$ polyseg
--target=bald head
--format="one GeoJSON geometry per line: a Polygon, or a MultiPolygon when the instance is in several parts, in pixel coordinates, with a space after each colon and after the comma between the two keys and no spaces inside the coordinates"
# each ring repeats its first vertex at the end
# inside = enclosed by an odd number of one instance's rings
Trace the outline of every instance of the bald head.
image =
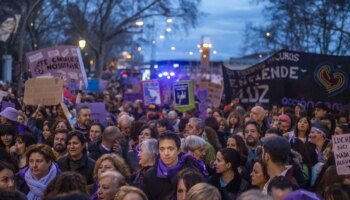
{"type": "Polygon", "coordinates": [[[259,106],[255,106],[251,109],[250,114],[250,118],[258,122],[258,123],[262,123],[265,116],[265,111],[263,107],[259,106]]]}
{"type": "Polygon", "coordinates": [[[128,114],[124,114],[118,118],[118,124],[120,129],[123,133],[125,136],[129,136],[130,134],[130,129],[132,121],[132,118],[127,115],[128,114]]]}

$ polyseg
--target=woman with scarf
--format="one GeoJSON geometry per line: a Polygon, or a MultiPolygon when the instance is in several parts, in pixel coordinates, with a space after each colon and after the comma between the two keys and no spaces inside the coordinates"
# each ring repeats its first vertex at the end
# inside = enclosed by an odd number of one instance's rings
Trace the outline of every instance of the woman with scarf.
{"type": "Polygon", "coordinates": [[[185,159],[184,154],[180,152],[181,141],[178,135],[171,133],[167,133],[160,136],[158,142],[158,148],[160,156],[154,166],[144,175],[143,188],[150,200],[166,199],[170,197],[175,194],[176,190],[176,183],[175,185],[176,174],[181,170],[188,167],[196,169],[196,163],[191,159],[185,159]]]}
{"type": "Polygon", "coordinates": [[[198,136],[192,135],[186,137],[183,144],[184,158],[185,159],[192,159],[195,164],[196,165],[194,165],[203,176],[206,177],[208,176],[208,172],[205,164],[203,161],[205,154],[205,147],[207,143],[204,139],[198,136]]]}
{"type": "Polygon", "coordinates": [[[132,179],[132,185],[141,188],[143,184],[144,175],[150,168],[154,166],[156,159],[158,155],[157,140],[153,138],[151,139],[142,140],[142,141],[139,146],[140,149],[138,153],[139,163],[141,167],[135,174],[133,178],[132,179]]]}
{"type": "Polygon", "coordinates": [[[223,200],[229,200],[236,199],[243,192],[248,189],[249,183],[242,178],[238,171],[238,169],[240,162],[240,154],[236,150],[228,148],[223,148],[217,152],[216,159],[214,162],[214,165],[216,170],[216,174],[211,177],[207,182],[214,186],[220,191],[223,200]]]}
{"type": "Polygon", "coordinates": [[[48,184],[58,175],[60,174],[60,170],[55,162],[54,155],[50,147],[46,145],[42,144],[38,144],[30,146],[27,152],[28,167],[21,170],[17,175],[15,180],[18,190],[26,194],[28,199],[33,200],[41,200],[48,184]]]}

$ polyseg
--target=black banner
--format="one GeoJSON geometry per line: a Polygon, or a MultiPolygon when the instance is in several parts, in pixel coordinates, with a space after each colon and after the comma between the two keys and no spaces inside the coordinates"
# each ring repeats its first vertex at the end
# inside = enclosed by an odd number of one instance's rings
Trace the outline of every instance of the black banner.
{"type": "Polygon", "coordinates": [[[223,72],[225,89],[226,101],[229,102],[233,99],[238,97],[243,106],[251,106],[258,102],[264,105],[281,105],[294,106],[299,103],[303,104],[307,108],[312,108],[318,101],[326,102],[331,109],[337,111],[350,102],[350,89],[348,84],[350,72],[350,57],[346,56],[332,56],[316,54],[298,52],[282,50],[263,61],[244,70],[231,70],[223,65],[223,72]]]}

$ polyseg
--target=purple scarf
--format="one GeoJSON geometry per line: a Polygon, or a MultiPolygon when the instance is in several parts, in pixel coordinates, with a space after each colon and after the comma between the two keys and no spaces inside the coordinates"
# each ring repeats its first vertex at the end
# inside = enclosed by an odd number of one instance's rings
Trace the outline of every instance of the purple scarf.
{"type": "Polygon", "coordinates": [[[159,159],[157,169],[157,177],[160,178],[170,178],[174,176],[183,165],[184,163],[183,154],[181,154],[179,155],[179,159],[177,163],[177,164],[171,167],[167,167],[163,162],[161,159],[159,159]]]}
{"type": "Polygon", "coordinates": [[[184,161],[185,160],[188,158],[191,159],[196,163],[204,177],[208,177],[209,175],[207,170],[206,167],[205,163],[201,160],[197,160],[193,155],[193,153],[189,152],[187,153],[183,156],[184,161]]]}

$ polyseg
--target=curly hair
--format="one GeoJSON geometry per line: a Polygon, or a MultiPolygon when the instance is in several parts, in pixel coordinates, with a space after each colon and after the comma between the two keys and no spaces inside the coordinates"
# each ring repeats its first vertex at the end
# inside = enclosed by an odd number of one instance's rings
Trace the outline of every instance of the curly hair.
{"type": "Polygon", "coordinates": [[[96,180],[98,180],[98,171],[99,167],[103,161],[108,160],[113,164],[116,169],[116,171],[120,172],[126,179],[130,179],[131,175],[130,170],[124,159],[120,156],[116,154],[103,154],[96,162],[95,167],[93,173],[93,178],[96,180]]]}
{"type": "Polygon", "coordinates": [[[76,172],[71,171],[67,171],[55,177],[48,185],[44,193],[44,199],[55,196],[59,194],[73,192],[73,191],[77,191],[81,192],[85,194],[88,194],[87,189],[87,184],[85,178],[80,174],[76,172]]]}

